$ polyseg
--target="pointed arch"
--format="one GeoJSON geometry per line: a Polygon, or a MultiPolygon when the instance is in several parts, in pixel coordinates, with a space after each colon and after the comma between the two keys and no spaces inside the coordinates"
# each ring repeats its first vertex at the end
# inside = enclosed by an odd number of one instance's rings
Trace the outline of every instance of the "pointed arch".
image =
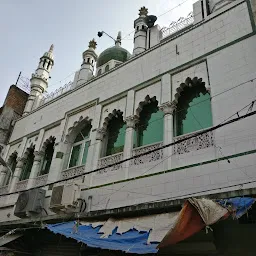
{"type": "Polygon", "coordinates": [[[136,125],[136,130],[134,134],[134,147],[139,147],[159,142],[163,140],[163,112],[159,109],[158,102],[156,98],[156,96],[151,97],[147,95],[144,100],[140,102],[136,110],[136,116],[138,116],[139,120],[139,121],[136,125]]]}
{"type": "Polygon", "coordinates": [[[180,86],[176,89],[176,93],[174,96],[174,102],[176,105],[176,109],[174,121],[175,122],[174,129],[175,136],[179,136],[188,133],[194,132],[198,130],[204,129],[212,126],[211,98],[209,91],[205,86],[205,82],[202,81],[202,78],[194,77],[192,80],[189,76],[185,81],[185,82],[180,84],[180,86]]]}
{"type": "Polygon", "coordinates": [[[92,127],[91,122],[92,124],[92,119],[90,119],[87,115],[86,117],[80,116],[79,120],[74,122],[73,124],[68,130],[65,141],[68,144],[67,149],[67,154],[68,158],[69,159],[65,158],[65,166],[69,166],[67,167],[70,168],[77,166],[86,164],[87,156],[90,144],[90,132],[92,127]]]}
{"type": "Polygon", "coordinates": [[[35,145],[31,143],[31,144],[26,150],[23,155],[24,162],[20,177],[20,180],[25,180],[29,178],[32,168],[35,156],[34,152],[35,146],[35,145]]]}
{"type": "Polygon", "coordinates": [[[185,81],[186,82],[181,83],[179,87],[177,89],[176,87],[176,92],[174,96],[174,102],[177,104],[182,93],[185,89],[189,87],[189,88],[193,87],[200,86],[204,87],[206,91],[205,82],[202,81],[202,78],[195,77],[191,79],[190,77],[187,77],[185,81]]]}
{"type": "Polygon", "coordinates": [[[46,139],[42,146],[41,150],[38,155],[39,155],[41,159],[40,162],[40,168],[38,174],[38,176],[44,175],[49,173],[53,157],[54,151],[55,142],[56,138],[53,136],[51,136],[47,139],[46,139]]]}
{"type": "Polygon", "coordinates": [[[92,119],[87,116],[86,117],[80,116],[80,117],[77,122],[76,120],[70,128],[69,126],[67,133],[65,137],[65,142],[68,143],[73,143],[77,135],[84,126],[90,125],[91,127],[92,119]]]}
{"type": "Polygon", "coordinates": [[[126,125],[124,121],[123,112],[120,110],[114,109],[104,120],[103,125],[103,129],[105,132],[104,145],[102,149],[102,156],[106,156],[122,152],[124,147],[126,125]]]}

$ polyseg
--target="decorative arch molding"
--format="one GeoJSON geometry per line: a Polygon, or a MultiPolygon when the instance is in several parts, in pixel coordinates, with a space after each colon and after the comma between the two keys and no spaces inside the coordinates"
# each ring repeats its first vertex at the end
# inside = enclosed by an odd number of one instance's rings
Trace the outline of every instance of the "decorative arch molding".
{"type": "Polygon", "coordinates": [[[73,143],[74,140],[78,133],[83,127],[84,125],[88,125],[91,124],[92,120],[92,119],[87,116],[86,117],[80,116],[79,120],[74,122],[72,126],[68,128],[68,131],[66,136],[65,137],[65,143],[73,143]]]}
{"type": "Polygon", "coordinates": [[[30,151],[35,149],[35,146],[32,142],[31,145],[28,147],[26,149],[22,157],[25,161],[27,159],[30,152],[30,151]]]}
{"type": "Polygon", "coordinates": [[[44,153],[48,145],[55,142],[56,138],[54,136],[50,136],[49,138],[45,140],[41,148],[40,152],[44,153]]]}
{"type": "Polygon", "coordinates": [[[109,113],[107,117],[104,118],[104,121],[101,129],[104,129],[102,130],[107,131],[108,126],[110,121],[115,117],[122,115],[123,115],[123,112],[121,110],[117,110],[115,109],[110,113],[109,113]]]}
{"type": "Polygon", "coordinates": [[[205,82],[202,81],[202,78],[195,77],[191,79],[190,77],[187,77],[185,81],[186,82],[181,83],[179,87],[177,89],[176,87],[176,92],[174,96],[173,104],[177,105],[182,92],[188,87],[193,87],[203,85],[205,88],[205,92],[209,92],[210,90],[206,88],[205,86],[205,82]]]}
{"type": "Polygon", "coordinates": [[[142,111],[144,106],[150,104],[152,102],[158,102],[156,98],[156,96],[150,97],[148,94],[143,101],[139,102],[138,108],[136,110],[136,116],[138,116],[139,118],[141,111],[142,111]]]}

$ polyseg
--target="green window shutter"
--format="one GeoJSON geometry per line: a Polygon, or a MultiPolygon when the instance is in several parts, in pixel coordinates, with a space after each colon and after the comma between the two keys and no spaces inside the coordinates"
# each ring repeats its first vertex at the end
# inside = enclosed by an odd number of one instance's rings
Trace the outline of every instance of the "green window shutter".
{"type": "Polygon", "coordinates": [[[181,103],[178,106],[176,114],[176,136],[178,136],[189,133],[194,132],[198,130],[204,129],[212,126],[212,114],[211,107],[210,94],[206,93],[198,92],[192,99],[188,97],[186,101],[184,98],[180,98],[181,103]]]}
{"type": "Polygon", "coordinates": [[[150,118],[147,123],[146,125],[141,119],[142,123],[141,121],[138,128],[138,133],[134,136],[139,136],[138,141],[139,145],[137,146],[143,146],[159,142],[163,141],[163,117],[164,115],[162,111],[158,110],[156,113],[152,113],[150,118]]]}
{"type": "Polygon", "coordinates": [[[108,137],[107,146],[106,155],[110,155],[118,153],[123,151],[125,141],[125,137],[126,125],[123,120],[123,118],[121,115],[120,117],[112,119],[111,122],[108,127],[108,137]]]}
{"type": "Polygon", "coordinates": [[[76,166],[79,164],[79,159],[81,147],[81,144],[80,144],[78,145],[77,145],[73,147],[71,155],[69,164],[69,168],[76,166]]]}
{"type": "Polygon", "coordinates": [[[34,160],[34,154],[32,151],[28,156],[27,160],[22,170],[21,177],[20,175],[20,180],[25,180],[29,178],[33,164],[34,160]]]}
{"type": "Polygon", "coordinates": [[[88,152],[89,147],[90,145],[90,141],[87,141],[84,146],[84,148],[82,160],[82,165],[86,163],[88,152]]]}

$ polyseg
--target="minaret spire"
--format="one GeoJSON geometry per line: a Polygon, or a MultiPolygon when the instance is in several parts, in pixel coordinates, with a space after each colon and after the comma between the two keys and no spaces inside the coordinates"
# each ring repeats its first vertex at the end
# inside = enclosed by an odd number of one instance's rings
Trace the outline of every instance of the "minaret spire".
{"type": "Polygon", "coordinates": [[[121,44],[121,31],[119,31],[117,37],[116,42],[115,40],[115,45],[118,46],[122,45],[121,44]]]}
{"type": "Polygon", "coordinates": [[[49,50],[49,52],[53,52],[54,46],[52,43],[49,50]]]}
{"type": "Polygon", "coordinates": [[[32,75],[30,82],[31,91],[26,104],[23,115],[25,115],[29,113],[33,109],[37,108],[41,97],[42,97],[43,92],[45,92],[48,87],[49,78],[50,76],[50,72],[54,64],[53,47],[53,43],[50,47],[49,51],[45,52],[43,56],[40,59],[38,67],[35,72],[32,75]]]}
{"type": "Polygon", "coordinates": [[[97,57],[97,53],[96,55],[95,51],[97,44],[94,38],[89,42],[88,49],[84,51],[82,55],[83,57],[83,62],[81,66],[81,68],[78,72],[76,76],[77,76],[77,81],[76,85],[78,86],[86,82],[92,78],[93,76],[94,68],[96,63],[97,57]]]}

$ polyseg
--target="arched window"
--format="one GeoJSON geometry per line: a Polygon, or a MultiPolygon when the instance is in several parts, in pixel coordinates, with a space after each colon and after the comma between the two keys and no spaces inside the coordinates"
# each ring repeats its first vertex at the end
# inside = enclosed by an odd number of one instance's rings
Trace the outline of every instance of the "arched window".
{"type": "Polygon", "coordinates": [[[101,75],[102,71],[100,68],[98,71],[98,76],[101,75]]]}
{"type": "Polygon", "coordinates": [[[55,139],[56,138],[52,137],[47,144],[45,149],[43,158],[41,162],[41,170],[40,168],[39,176],[46,174],[48,174],[50,169],[51,164],[54,152],[54,149],[55,139]]]}
{"type": "Polygon", "coordinates": [[[109,71],[109,66],[108,64],[105,68],[105,72],[109,71]]]}
{"type": "Polygon", "coordinates": [[[46,64],[46,59],[44,59],[43,66],[44,69],[46,64]]]}
{"type": "Polygon", "coordinates": [[[136,127],[136,131],[134,134],[134,147],[139,147],[159,142],[163,141],[163,112],[159,110],[158,106],[158,102],[155,97],[151,98],[152,99],[147,100],[147,102],[143,107],[139,115],[139,121],[136,127]]]}
{"type": "Polygon", "coordinates": [[[74,141],[71,152],[68,167],[70,168],[76,166],[84,165],[86,162],[88,151],[90,144],[89,136],[90,134],[91,126],[92,128],[91,124],[87,124],[77,135],[74,141]]]}
{"type": "Polygon", "coordinates": [[[124,147],[125,137],[125,132],[126,126],[124,121],[123,120],[123,116],[121,111],[117,111],[114,116],[109,122],[107,128],[106,143],[106,147],[105,154],[106,156],[118,153],[123,151],[124,147]]]}
{"type": "Polygon", "coordinates": [[[196,131],[202,129],[207,128],[212,126],[212,117],[211,106],[210,95],[207,91],[203,83],[199,83],[191,87],[185,87],[180,96],[178,102],[175,117],[175,135],[177,136],[196,131]]]}
{"type": "Polygon", "coordinates": [[[48,71],[51,64],[51,62],[49,60],[47,67],[47,69],[48,71]]]}
{"type": "MultiPolygon", "coordinates": [[[[15,152],[9,157],[8,164],[8,165],[14,174],[15,168],[16,170],[17,160],[17,152],[15,152]]],[[[9,170],[6,174],[5,179],[3,185],[4,186],[8,185],[10,183],[11,175],[10,171],[9,170]]]]}
{"type": "Polygon", "coordinates": [[[33,164],[34,160],[34,147],[32,147],[27,149],[27,153],[28,153],[23,167],[22,170],[20,177],[20,180],[25,180],[29,179],[29,178],[33,164]]]}

